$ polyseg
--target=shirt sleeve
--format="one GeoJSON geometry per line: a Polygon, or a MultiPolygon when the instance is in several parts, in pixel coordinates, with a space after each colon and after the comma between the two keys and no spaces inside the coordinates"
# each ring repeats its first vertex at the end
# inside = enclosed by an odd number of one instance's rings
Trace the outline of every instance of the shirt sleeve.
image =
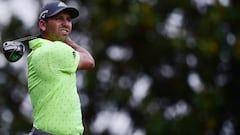
{"type": "Polygon", "coordinates": [[[80,57],[79,53],[74,50],[74,49],[62,42],[56,41],[50,46],[49,45],[49,50],[51,50],[48,54],[48,60],[49,64],[52,68],[54,70],[59,71],[65,73],[71,73],[76,72],[77,68],[79,63],[80,57]]]}

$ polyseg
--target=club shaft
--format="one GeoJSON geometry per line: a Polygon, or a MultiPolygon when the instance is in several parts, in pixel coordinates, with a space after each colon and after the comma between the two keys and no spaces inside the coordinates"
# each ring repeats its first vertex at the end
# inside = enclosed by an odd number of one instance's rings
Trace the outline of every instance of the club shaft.
{"type": "Polygon", "coordinates": [[[13,40],[14,41],[22,42],[34,39],[38,37],[40,35],[38,34],[35,35],[27,36],[13,40]]]}

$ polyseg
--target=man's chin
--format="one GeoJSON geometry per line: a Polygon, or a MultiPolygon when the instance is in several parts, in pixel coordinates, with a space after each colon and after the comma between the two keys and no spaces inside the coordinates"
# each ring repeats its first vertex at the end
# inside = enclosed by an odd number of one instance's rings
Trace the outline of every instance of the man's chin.
{"type": "Polygon", "coordinates": [[[55,41],[60,41],[65,42],[68,36],[63,36],[56,38],[55,41]]]}

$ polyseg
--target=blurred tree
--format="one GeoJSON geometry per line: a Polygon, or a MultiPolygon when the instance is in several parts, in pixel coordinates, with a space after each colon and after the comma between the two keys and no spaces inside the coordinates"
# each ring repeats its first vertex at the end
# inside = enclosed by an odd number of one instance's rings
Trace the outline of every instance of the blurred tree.
{"type": "MultiPolygon", "coordinates": [[[[107,1],[79,0],[65,0],[69,2],[78,6],[81,14],[79,18],[74,24],[74,32],[72,36],[81,44],[92,52],[96,60],[96,70],[78,73],[79,91],[81,99],[85,129],[85,134],[108,135],[203,135],[211,134],[230,135],[239,134],[239,124],[240,114],[238,110],[239,102],[238,90],[240,89],[239,66],[240,55],[239,28],[238,23],[240,18],[238,14],[240,6],[238,1],[208,1],[195,0],[187,1],[173,0],[169,1],[145,0],[111,0],[107,1]]],[[[31,128],[31,121],[21,110],[23,102],[27,94],[26,76],[19,73],[26,68],[14,68],[18,64],[6,63],[1,68],[0,93],[0,134],[19,134],[31,128]]],[[[22,26],[22,22],[13,17],[11,21],[1,32],[3,41],[21,35],[31,34],[22,26]]]]}

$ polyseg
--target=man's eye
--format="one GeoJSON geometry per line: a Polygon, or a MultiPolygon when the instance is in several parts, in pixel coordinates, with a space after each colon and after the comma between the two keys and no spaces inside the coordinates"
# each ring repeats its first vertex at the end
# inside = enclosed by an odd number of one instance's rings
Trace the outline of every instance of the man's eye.
{"type": "Polygon", "coordinates": [[[56,20],[61,20],[61,17],[55,17],[56,20]]]}
{"type": "Polygon", "coordinates": [[[71,18],[67,18],[67,19],[70,23],[72,20],[71,18]]]}
{"type": "MultiPolygon", "coordinates": [[[[58,16],[54,17],[55,20],[65,20],[64,17],[58,16]]],[[[69,17],[70,18],[66,18],[67,21],[70,22],[73,20],[69,17]]]]}

